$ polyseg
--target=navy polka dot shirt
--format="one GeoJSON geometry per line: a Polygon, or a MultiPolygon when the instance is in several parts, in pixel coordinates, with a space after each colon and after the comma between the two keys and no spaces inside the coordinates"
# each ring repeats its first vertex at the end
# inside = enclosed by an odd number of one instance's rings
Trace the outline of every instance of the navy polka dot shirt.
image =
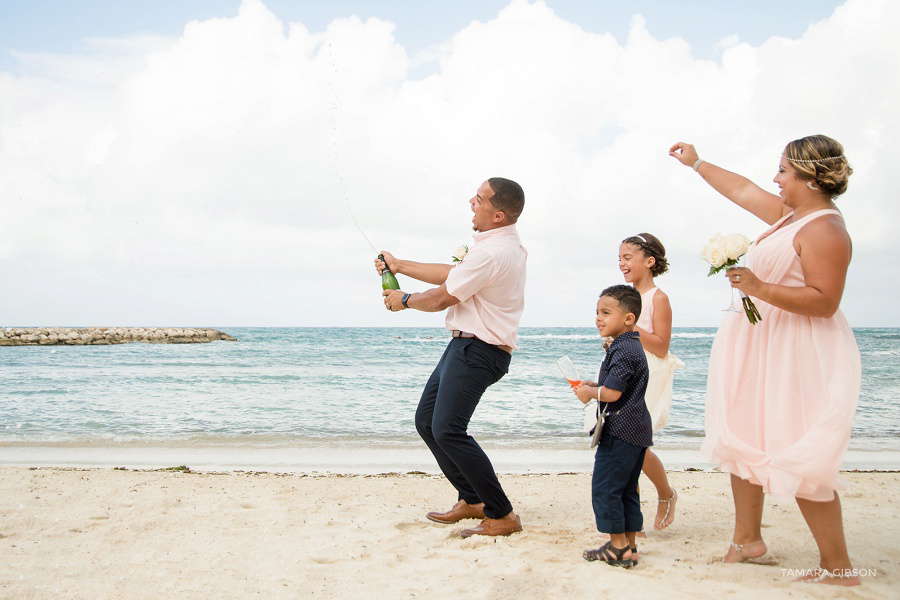
{"type": "Polygon", "coordinates": [[[617,401],[608,404],[608,415],[604,427],[608,427],[610,434],[631,444],[642,447],[652,446],[652,423],[644,398],[649,376],[647,361],[637,332],[624,332],[611,343],[600,369],[597,381],[602,386],[623,393],[617,401]]]}

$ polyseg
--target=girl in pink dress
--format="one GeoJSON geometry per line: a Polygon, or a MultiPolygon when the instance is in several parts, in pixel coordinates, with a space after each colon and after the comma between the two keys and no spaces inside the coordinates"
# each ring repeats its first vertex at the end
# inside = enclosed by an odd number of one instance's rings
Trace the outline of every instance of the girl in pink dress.
{"type": "MultiPolygon", "coordinates": [[[[638,332],[649,367],[649,380],[645,395],[645,402],[650,413],[653,434],[667,424],[672,394],[674,370],[684,366],[682,362],[669,352],[672,322],[672,311],[667,295],[655,285],[654,278],[669,270],[664,247],[658,238],[648,233],[642,233],[624,239],[619,248],[619,266],[626,282],[630,283],[641,295],[642,305],[641,315],[634,330],[638,332]]],[[[658,456],[648,448],[643,462],[642,471],[655,486],[658,497],[657,512],[653,529],[665,529],[674,521],[677,492],[670,486],[664,466],[658,456]]]]}
{"type": "Polygon", "coordinates": [[[766,192],[745,178],[700,159],[692,144],[676,143],[668,153],[700,174],[716,191],[770,225],[745,255],[746,266],[726,270],[731,285],[752,298],[763,320],[752,326],[743,312],[728,314],[718,331],[711,351],[706,401],[706,436],[700,454],[730,473],[735,509],[735,525],[732,543],[723,561],[738,562],[762,556],[767,550],[760,531],[764,493],[795,498],[821,553],[819,565],[803,581],[843,585],[858,585],[846,548],[838,489],[844,489],[838,471],[848,444],[860,386],[860,357],[853,334],[839,308],[851,254],[851,240],[833,200],[845,191],[852,170],[838,141],[819,135],[795,140],[785,147],[774,181],[780,189],[780,197],[766,192]]]}

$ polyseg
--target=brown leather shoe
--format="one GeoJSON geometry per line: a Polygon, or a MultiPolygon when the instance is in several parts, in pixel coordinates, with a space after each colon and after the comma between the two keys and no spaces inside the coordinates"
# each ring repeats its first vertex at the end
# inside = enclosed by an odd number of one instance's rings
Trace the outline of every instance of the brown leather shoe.
{"type": "Polygon", "coordinates": [[[484,519],[485,517],[483,510],[484,504],[482,503],[468,505],[464,500],[460,500],[448,511],[443,513],[433,512],[426,513],[427,518],[432,521],[443,524],[453,524],[458,522],[463,519],[473,518],[474,519],[484,519]]]}
{"type": "Polygon", "coordinates": [[[510,512],[509,514],[499,519],[493,519],[485,517],[480,524],[472,528],[465,529],[460,533],[461,537],[466,538],[475,535],[500,536],[507,535],[517,532],[522,531],[521,519],[514,512],[510,512]]]}

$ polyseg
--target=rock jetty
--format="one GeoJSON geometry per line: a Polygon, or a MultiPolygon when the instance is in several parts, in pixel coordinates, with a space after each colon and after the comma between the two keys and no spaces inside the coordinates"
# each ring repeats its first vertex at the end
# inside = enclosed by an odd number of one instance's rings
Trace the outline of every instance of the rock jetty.
{"type": "Polygon", "coordinates": [[[229,341],[237,340],[226,333],[214,329],[198,328],[159,328],[127,327],[47,328],[8,328],[0,328],[0,346],[67,345],[109,345],[133,342],[146,343],[205,343],[218,340],[229,341]]]}

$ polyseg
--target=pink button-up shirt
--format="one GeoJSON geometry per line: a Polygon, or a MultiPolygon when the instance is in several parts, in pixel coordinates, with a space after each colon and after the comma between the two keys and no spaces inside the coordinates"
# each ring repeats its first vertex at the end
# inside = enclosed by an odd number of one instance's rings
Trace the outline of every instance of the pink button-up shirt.
{"type": "Polygon", "coordinates": [[[474,234],[475,242],[463,259],[450,270],[445,283],[448,293],[461,301],[447,310],[445,322],[447,329],[467,332],[490,344],[508,346],[514,349],[519,321],[524,308],[524,294],[527,252],[521,242],[515,224],[474,234]]]}

